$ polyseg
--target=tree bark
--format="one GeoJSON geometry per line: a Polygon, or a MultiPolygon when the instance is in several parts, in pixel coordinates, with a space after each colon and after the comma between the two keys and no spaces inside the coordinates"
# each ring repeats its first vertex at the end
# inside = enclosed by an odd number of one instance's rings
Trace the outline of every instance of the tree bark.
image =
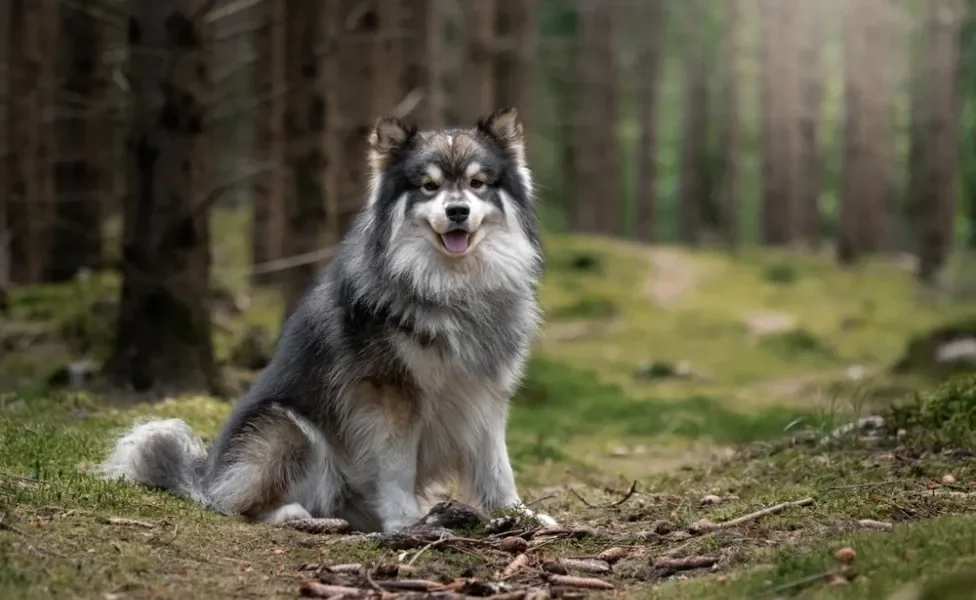
{"type": "Polygon", "coordinates": [[[664,0],[650,0],[649,5],[638,8],[635,12],[645,25],[641,28],[637,62],[638,74],[637,102],[638,106],[639,132],[637,153],[636,210],[636,234],[639,241],[654,242],[657,238],[657,200],[656,187],[658,176],[658,156],[660,87],[662,75],[662,59],[665,9],[664,0]]]}
{"type": "Polygon", "coordinates": [[[106,72],[102,65],[103,42],[102,23],[91,14],[96,1],[80,0],[77,4],[59,4],[60,22],[59,80],[56,124],[57,148],[55,179],[57,188],[56,221],[52,234],[52,243],[46,279],[50,281],[65,281],[73,278],[80,269],[97,267],[101,261],[101,235],[102,215],[101,196],[105,189],[102,157],[105,149],[101,146],[109,141],[104,109],[107,85],[106,72]]]}
{"type": "MultiPolygon", "coordinates": [[[[285,155],[290,188],[286,194],[285,201],[288,229],[284,244],[286,256],[297,256],[325,247],[328,218],[322,187],[323,147],[323,125],[330,115],[326,114],[322,85],[319,81],[323,64],[329,57],[319,58],[317,48],[325,40],[323,35],[327,9],[318,5],[311,5],[301,0],[287,0],[285,8],[286,37],[287,41],[286,78],[290,85],[286,96],[285,119],[287,140],[285,155]]],[[[287,269],[284,294],[288,313],[313,284],[320,263],[308,263],[287,269]]]]}
{"type": "Polygon", "coordinates": [[[130,48],[128,80],[131,86],[131,130],[127,150],[128,190],[124,203],[123,280],[115,353],[106,368],[116,381],[140,391],[152,389],[173,393],[184,391],[220,391],[212,348],[211,323],[207,299],[210,262],[209,193],[212,188],[209,115],[205,103],[210,91],[209,30],[199,19],[208,3],[204,0],[140,0],[134,5],[128,28],[130,48]]]}
{"type": "Polygon", "coordinates": [[[497,30],[501,46],[497,52],[496,63],[496,97],[494,108],[517,107],[521,119],[525,127],[531,128],[533,112],[532,102],[533,98],[532,87],[536,39],[535,35],[536,25],[536,0],[497,0],[497,30]]]}
{"type": "Polygon", "coordinates": [[[823,47],[826,41],[825,24],[829,15],[823,4],[815,2],[798,2],[797,6],[800,29],[800,42],[798,51],[801,103],[799,122],[799,163],[798,176],[799,184],[800,236],[811,248],[818,248],[821,242],[822,229],[820,198],[822,192],[824,163],[821,145],[820,129],[823,101],[823,86],[824,70],[823,47]]]}
{"type": "Polygon", "coordinates": [[[496,0],[479,0],[475,2],[462,2],[461,7],[464,22],[465,50],[466,61],[462,69],[461,85],[462,89],[460,112],[461,117],[466,124],[473,125],[481,117],[492,112],[495,108],[495,59],[496,39],[495,34],[496,0]]]}
{"type": "Polygon", "coordinates": [[[414,121],[421,129],[431,129],[444,127],[444,110],[445,102],[442,78],[444,33],[443,0],[403,0],[402,9],[402,17],[408,35],[403,37],[402,51],[405,58],[402,89],[405,96],[418,91],[422,94],[412,115],[414,121]]]}
{"type": "Polygon", "coordinates": [[[741,14],[740,0],[725,0],[724,39],[723,49],[724,57],[724,69],[722,81],[722,94],[724,110],[724,117],[721,124],[722,171],[721,196],[722,232],[725,243],[730,250],[735,251],[740,243],[740,181],[741,125],[738,81],[741,76],[739,66],[739,42],[741,14]]]}
{"type": "Polygon", "coordinates": [[[577,61],[578,77],[576,81],[573,146],[571,153],[574,203],[572,214],[572,227],[577,232],[615,236],[621,233],[622,216],[620,147],[617,135],[620,95],[616,3],[593,0],[579,0],[579,33],[577,61]]]}
{"type": "MultiPolygon", "coordinates": [[[[264,171],[255,178],[251,236],[252,264],[257,265],[284,257],[284,244],[286,224],[285,208],[288,183],[286,163],[286,143],[285,118],[288,80],[286,60],[288,40],[286,21],[286,2],[282,0],[266,0],[260,5],[264,22],[257,39],[258,62],[254,80],[256,85],[255,95],[259,108],[256,124],[256,153],[259,161],[263,162],[264,171]]],[[[254,285],[267,285],[278,279],[278,274],[270,272],[254,272],[250,278],[254,285]]]]}
{"type": "Polygon", "coordinates": [[[921,176],[920,191],[921,216],[918,278],[926,284],[935,283],[954,246],[954,238],[959,147],[960,85],[959,79],[960,33],[966,6],[959,0],[930,0],[927,12],[923,64],[924,102],[922,106],[921,176]]]}
{"type": "Polygon", "coordinates": [[[11,0],[11,16],[9,78],[10,84],[10,131],[12,152],[8,158],[10,194],[7,216],[11,235],[10,243],[11,277],[14,282],[22,284],[43,282],[51,238],[51,229],[54,221],[53,132],[50,121],[45,119],[45,113],[54,109],[54,53],[49,51],[56,39],[57,21],[54,0],[11,0]]]}
{"type": "Polygon", "coordinates": [[[679,239],[683,242],[694,245],[700,242],[703,208],[706,201],[705,195],[708,187],[705,181],[706,171],[703,159],[707,151],[707,104],[708,98],[702,32],[702,0],[685,0],[683,9],[685,29],[683,65],[684,71],[684,90],[679,209],[679,239]]]}

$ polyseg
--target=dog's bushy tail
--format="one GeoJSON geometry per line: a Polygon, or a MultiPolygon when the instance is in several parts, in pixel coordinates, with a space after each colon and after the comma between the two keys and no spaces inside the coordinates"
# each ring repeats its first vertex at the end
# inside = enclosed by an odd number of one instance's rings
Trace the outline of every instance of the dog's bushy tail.
{"type": "Polygon", "coordinates": [[[136,425],[118,440],[113,451],[101,466],[102,477],[106,479],[123,479],[151,487],[165,489],[177,495],[183,496],[202,504],[207,504],[201,481],[207,457],[207,452],[200,438],[196,436],[185,422],[179,419],[149,421],[136,425]]]}

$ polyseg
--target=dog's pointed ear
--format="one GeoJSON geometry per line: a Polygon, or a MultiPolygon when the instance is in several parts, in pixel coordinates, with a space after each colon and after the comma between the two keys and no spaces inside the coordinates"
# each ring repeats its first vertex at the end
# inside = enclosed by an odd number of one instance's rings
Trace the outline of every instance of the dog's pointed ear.
{"type": "Polygon", "coordinates": [[[511,107],[496,111],[490,115],[479,120],[477,126],[479,130],[496,141],[505,153],[507,158],[518,165],[525,165],[525,150],[523,126],[516,108],[511,107]]]}
{"type": "Polygon", "coordinates": [[[380,117],[375,123],[369,135],[369,163],[374,179],[388,167],[392,158],[395,153],[409,143],[417,131],[416,127],[393,117],[380,117]]]}

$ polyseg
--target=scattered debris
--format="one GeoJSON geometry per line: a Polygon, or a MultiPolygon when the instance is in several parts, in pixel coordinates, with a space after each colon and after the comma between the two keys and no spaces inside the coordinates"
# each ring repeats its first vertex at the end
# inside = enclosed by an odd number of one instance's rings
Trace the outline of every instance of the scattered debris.
{"type": "Polygon", "coordinates": [[[630,550],[622,547],[612,547],[602,551],[596,555],[597,559],[602,560],[608,563],[612,564],[626,557],[630,554],[630,550]]]}
{"type": "Polygon", "coordinates": [[[956,478],[951,474],[946,474],[942,476],[941,481],[943,485],[953,485],[957,483],[956,478]]]}
{"type": "Polygon", "coordinates": [[[703,505],[709,505],[720,504],[723,500],[722,498],[716,495],[712,494],[708,494],[703,497],[700,502],[703,505]]]}

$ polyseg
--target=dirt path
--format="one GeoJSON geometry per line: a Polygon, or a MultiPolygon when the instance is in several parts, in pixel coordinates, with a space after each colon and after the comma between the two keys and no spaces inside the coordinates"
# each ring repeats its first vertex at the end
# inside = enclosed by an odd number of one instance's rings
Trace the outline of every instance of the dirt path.
{"type": "Polygon", "coordinates": [[[646,252],[652,266],[651,274],[645,285],[645,294],[651,298],[654,303],[660,306],[667,306],[672,305],[694,289],[698,282],[694,264],[679,251],[668,249],[653,249],[646,252]]]}

